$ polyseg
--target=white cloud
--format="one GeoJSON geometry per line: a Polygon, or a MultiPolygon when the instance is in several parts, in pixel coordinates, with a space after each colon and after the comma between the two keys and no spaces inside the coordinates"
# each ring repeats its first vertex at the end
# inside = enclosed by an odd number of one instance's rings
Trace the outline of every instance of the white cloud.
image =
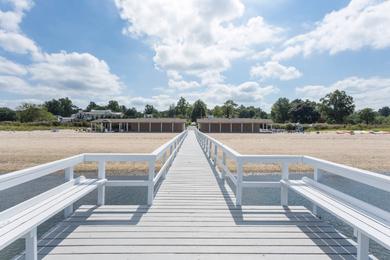
{"type": "Polygon", "coordinates": [[[143,110],[147,104],[152,105],[156,108],[160,110],[166,109],[170,105],[177,102],[177,99],[173,99],[171,96],[162,94],[163,95],[156,95],[148,98],[139,96],[128,96],[116,97],[114,98],[123,104],[129,104],[129,106],[133,107],[133,106],[137,108],[138,110],[143,111],[143,110]]]}
{"type": "Polygon", "coordinates": [[[182,90],[186,90],[190,89],[199,88],[200,86],[200,84],[198,82],[194,81],[187,81],[183,80],[177,81],[170,79],[168,82],[168,86],[171,88],[182,90]]]}
{"type": "Polygon", "coordinates": [[[297,88],[296,89],[297,94],[304,98],[318,100],[322,97],[336,89],[346,91],[346,93],[354,98],[357,109],[360,109],[365,107],[369,107],[377,109],[381,107],[389,105],[390,83],[390,78],[373,77],[369,78],[349,77],[348,78],[338,81],[328,86],[320,85],[310,85],[297,88]]]}
{"type": "Polygon", "coordinates": [[[200,91],[192,92],[188,92],[180,94],[180,96],[183,96],[192,102],[198,99],[204,100],[210,107],[223,104],[226,100],[231,99],[236,102],[254,105],[258,106],[262,106],[265,104],[264,100],[268,95],[273,94],[279,92],[278,88],[270,85],[268,86],[262,86],[256,82],[249,81],[238,85],[224,84],[216,84],[205,89],[200,91]]]}
{"type": "Polygon", "coordinates": [[[45,54],[43,60],[31,64],[27,66],[22,66],[11,62],[2,58],[0,60],[0,65],[4,64],[7,66],[1,66],[0,73],[5,74],[14,74],[12,75],[0,75],[0,91],[15,93],[21,96],[34,98],[44,100],[48,98],[57,98],[62,96],[66,96],[77,99],[101,99],[105,100],[109,95],[118,95],[122,92],[124,85],[116,75],[111,73],[107,64],[103,61],[98,59],[92,55],[87,53],[72,53],[60,52],[62,53],[45,54]]]}
{"type": "Polygon", "coordinates": [[[298,78],[302,76],[302,74],[299,70],[292,66],[288,67],[282,65],[275,61],[268,61],[270,62],[266,62],[263,66],[259,65],[255,66],[251,68],[250,75],[253,77],[258,77],[262,79],[273,78],[277,78],[281,80],[290,80],[298,78]]]}
{"type": "Polygon", "coordinates": [[[255,60],[259,60],[268,58],[273,55],[274,51],[271,49],[269,48],[264,49],[266,50],[262,50],[254,53],[250,58],[251,59],[255,60]]]}
{"type": "Polygon", "coordinates": [[[375,49],[381,49],[390,47],[390,1],[366,0],[352,0],[347,6],[337,11],[334,11],[326,15],[323,20],[316,25],[315,29],[307,33],[296,36],[286,42],[287,48],[281,53],[276,55],[275,59],[286,59],[301,53],[306,56],[316,52],[328,52],[332,54],[348,50],[358,50],[367,47],[375,49]]]}
{"type": "Polygon", "coordinates": [[[155,52],[154,61],[159,68],[199,77],[204,82],[218,82],[222,78],[221,74],[231,66],[232,60],[255,53],[252,46],[278,41],[280,37],[281,29],[266,23],[262,17],[252,17],[245,23],[238,25],[232,23],[242,16],[244,12],[244,6],[240,0],[189,0],[185,1],[175,0],[167,2],[163,0],[146,0],[141,3],[136,1],[116,0],[116,5],[123,20],[128,21],[128,26],[124,31],[131,36],[145,38],[155,52]],[[212,74],[216,79],[209,79],[212,74]],[[204,75],[208,79],[203,79],[204,75]]]}
{"type": "Polygon", "coordinates": [[[6,92],[14,93],[19,94],[29,94],[32,89],[31,88],[29,84],[24,80],[23,79],[16,76],[10,75],[0,75],[0,90],[6,92]]]}
{"type": "Polygon", "coordinates": [[[0,56],[0,74],[19,75],[23,75],[27,73],[27,71],[24,65],[18,64],[5,58],[0,56]]]}
{"type": "Polygon", "coordinates": [[[31,80],[39,82],[39,85],[47,86],[60,91],[64,91],[70,94],[77,95],[81,93],[88,94],[94,96],[109,94],[118,94],[122,90],[123,85],[118,77],[110,72],[109,66],[103,61],[88,53],[74,53],[59,52],[61,53],[46,54],[43,60],[33,64],[28,68],[31,75],[31,80]]]}
{"type": "Polygon", "coordinates": [[[124,85],[118,77],[110,71],[109,67],[104,60],[100,60],[91,54],[87,53],[68,52],[50,53],[42,52],[33,40],[24,35],[20,28],[20,24],[26,11],[30,10],[34,3],[29,0],[21,0],[17,1],[3,0],[10,3],[11,11],[0,11],[0,47],[7,51],[22,54],[29,54],[32,58],[32,62],[27,65],[22,65],[0,57],[0,91],[18,94],[22,100],[31,97],[35,100],[43,100],[49,98],[57,98],[63,96],[67,96],[80,101],[84,99],[106,100],[109,95],[120,95],[124,89],[124,85]]]}
{"type": "Polygon", "coordinates": [[[283,51],[277,52],[272,56],[272,60],[278,61],[282,60],[286,60],[291,58],[297,55],[302,51],[302,47],[297,45],[295,46],[290,46],[284,49],[283,51]]]}
{"type": "Polygon", "coordinates": [[[5,0],[5,2],[9,2],[13,8],[12,10],[8,11],[0,11],[0,47],[9,52],[12,52],[20,54],[25,54],[29,53],[35,56],[39,56],[39,49],[36,45],[34,41],[24,35],[20,28],[20,24],[24,15],[26,11],[30,10],[33,5],[32,1],[28,0],[21,0],[15,1],[5,0]]]}

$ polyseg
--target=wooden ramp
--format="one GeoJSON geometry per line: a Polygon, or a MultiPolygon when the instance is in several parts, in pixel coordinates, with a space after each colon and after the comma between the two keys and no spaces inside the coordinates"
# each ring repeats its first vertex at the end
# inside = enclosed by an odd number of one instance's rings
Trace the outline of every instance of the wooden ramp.
{"type": "Polygon", "coordinates": [[[326,223],[316,218],[306,208],[293,206],[284,208],[280,206],[248,206],[236,207],[233,200],[234,196],[228,186],[223,183],[210,165],[197,142],[194,132],[190,131],[168,173],[158,191],[152,206],[82,206],[70,217],[51,230],[39,242],[39,257],[46,259],[91,259],[225,259],[317,259],[353,259],[356,255],[356,248],[354,242],[347,239],[326,223]]]}

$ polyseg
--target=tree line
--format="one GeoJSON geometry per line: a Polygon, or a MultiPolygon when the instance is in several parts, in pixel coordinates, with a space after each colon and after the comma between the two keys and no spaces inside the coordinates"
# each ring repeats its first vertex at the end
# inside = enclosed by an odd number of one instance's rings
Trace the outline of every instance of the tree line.
{"type": "Polygon", "coordinates": [[[267,113],[259,107],[239,105],[232,100],[228,100],[221,105],[217,105],[212,108],[208,108],[205,102],[199,99],[192,104],[182,97],[178,100],[176,104],[171,104],[167,110],[160,111],[151,104],[147,104],[144,109],[140,111],[133,107],[126,107],[115,100],[111,100],[105,105],[99,105],[94,102],[90,102],[84,109],[79,108],[68,98],[53,99],[40,104],[36,104],[24,103],[15,110],[5,107],[0,108],[0,121],[41,122],[55,121],[57,116],[68,117],[79,111],[104,110],[108,109],[114,112],[122,112],[125,118],[135,118],[147,116],[160,117],[173,117],[187,119],[194,122],[196,119],[208,116],[228,118],[268,118],[277,123],[297,123],[306,124],[319,123],[342,124],[357,124],[361,123],[370,124],[390,124],[390,108],[386,106],[376,111],[370,108],[365,108],[355,112],[354,99],[343,91],[336,90],[321,98],[319,102],[297,99],[291,101],[286,98],[280,98],[272,105],[271,112],[267,113]]]}

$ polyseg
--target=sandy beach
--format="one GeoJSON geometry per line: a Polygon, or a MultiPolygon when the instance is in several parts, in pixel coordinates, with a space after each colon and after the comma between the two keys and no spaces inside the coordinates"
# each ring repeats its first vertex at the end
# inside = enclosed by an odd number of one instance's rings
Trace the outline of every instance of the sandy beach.
{"type": "MultiPolygon", "coordinates": [[[[5,173],[64,158],[81,153],[88,152],[147,153],[152,151],[176,135],[168,133],[84,133],[71,130],[62,130],[58,132],[42,131],[20,132],[0,132],[0,173],[5,173]]],[[[342,135],[331,132],[317,134],[313,133],[299,134],[210,134],[214,137],[243,154],[304,154],[364,169],[380,172],[390,172],[390,135],[374,135],[370,134],[348,135],[342,135]]],[[[119,174],[144,171],[147,164],[139,163],[107,163],[107,173],[119,174]]],[[[277,165],[247,165],[245,168],[246,172],[267,172],[280,170],[277,165]]],[[[82,164],[77,167],[77,171],[96,171],[96,164],[82,164]]],[[[289,168],[293,171],[307,171],[311,169],[300,165],[294,165],[289,168]]]]}
{"type": "MultiPolygon", "coordinates": [[[[176,135],[173,133],[88,133],[78,132],[71,130],[62,130],[58,132],[44,131],[26,131],[16,132],[0,131],[0,173],[5,173],[60,159],[86,152],[94,152],[137,153],[149,153],[176,135]]],[[[124,163],[111,163],[107,165],[108,170],[115,171],[133,171],[142,170],[145,164],[124,163]]],[[[76,169],[87,171],[96,169],[96,164],[82,164],[76,169]]]]}
{"type": "MultiPolygon", "coordinates": [[[[390,135],[358,134],[354,135],[344,134],[338,134],[334,132],[322,132],[319,134],[314,133],[296,134],[212,134],[210,135],[219,140],[242,154],[269,154],[292,155],[308,155],[335,162],[344,164],[363,169],[379,172],[390,172],[390,135]]],[[[270,165],[266,166],[252,166],[252,170],[265,171],[279,170],[279,167],[270,165]]],[[[309,170],[309,168],[300,166],[293,166],[289,168],[294,171],[309,170]]]]}

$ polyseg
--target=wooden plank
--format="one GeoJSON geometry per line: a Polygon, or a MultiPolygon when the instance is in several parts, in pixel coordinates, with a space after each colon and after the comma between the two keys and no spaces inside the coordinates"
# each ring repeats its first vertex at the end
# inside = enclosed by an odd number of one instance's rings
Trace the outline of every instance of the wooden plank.
{"type": "MultiPolygon", "coordinates": [[[[119,260],[130,260],[128,259],[147,260],[165,259],[174,260],[218,260],[222,259],[227,260],[237,260],[238,257],[241,260],[258,260],[260,255],[254,254],[240,254],[239,256],[235,254],[200,254],[196,253],[192,254],[171,254],[167,253],[163,254],[150,253],[148,254],[144,253],[138,254],[95,254],[84,254],[80,255],[72,254],[57,254],[49,255],[45,256],[44,260],[83,260],[87,259],[100,260],[112,259],[119,260]]],[[[331,259],[356,260],[355,256],[347,255],[338,256],[334,254],[300,254],[299,257],[300,260],[313,260],[311,259],[326,260],[331,259]]],[[[292,259],[294,257],[284,254],[279,253],[275,254],[264,254],[260,256],[263,258],[269,260],[292,259]]]]}
{"type": "Polygon", "coordinates": [[[101,231],[97,230],[88,232],[78,232],[57,230],[53,230],[44,236],[45,239],[86,239],[107,238],[105,239],[132,238],[142,239],[149,238],[177,238],[190,239],[194,238],[213,239],[227,239],[231,238],[258,239],[343,239],[346,237],[336,232],[302,232],[302,230],[295,232],[242,232],[179,232],[175,231],[153,232],[132,232],[128,231],[120,232],[101,231]]]}
{"type": "Polygon", "coordinates": [[[241,237],[237,238],[188,238],[146,238],[142,239],[138,238],[114,238],[108,238],[64,239],[57,238],[51,239],[42,239],[38,244],[39,247],[72,246],[355,246],[351,242],[345,239],[311,238],[296,238],[292,239],[280,238],[273,239],[267,238],[245,238],[241,237]]]}
{"type": "Polygon", "coordinates": [[[356,246],[282,246],[222,246],[217,246],[213,245],[209,246],[183,245],[165,246],[140,246],[128,245],[124,246],[118,245],[119,246],[113,245],[104,246],[98,245],[100,246],[67,246],[45,247],[39,248],[39,254],[64,254],[68,253],[77,254],[95,253],[110,254],[121,254],[148,253],[190,253],[194,254],[205,253],[221,254],[219,253],[246,254],[250,253],[255,254],[272,254],[284,252],[286,255],[309,254],[338,254],[336,255],[344,254],[348,255],[352,254],[356,254],[356,246]]]}

